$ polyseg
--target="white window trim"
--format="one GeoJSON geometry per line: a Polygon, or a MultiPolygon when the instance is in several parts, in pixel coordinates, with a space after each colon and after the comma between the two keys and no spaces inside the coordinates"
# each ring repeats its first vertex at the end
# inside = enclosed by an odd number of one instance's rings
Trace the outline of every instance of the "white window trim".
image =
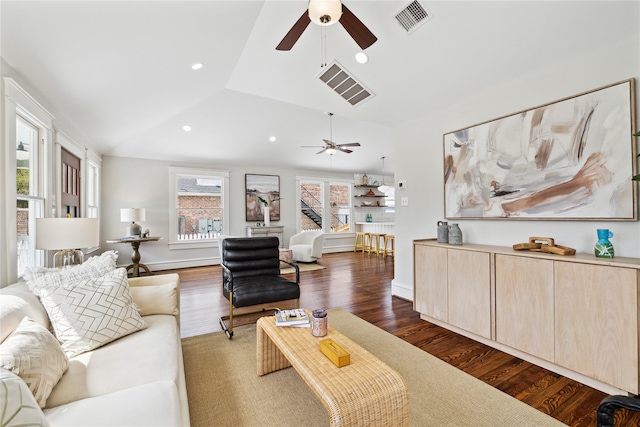
{"type": "Polygon", "coordinates": [[[168,246],[169,250],[201,248],[218,247],[217,239],[199,241],[177,240],[177,211],[178,195],[176,189],[176,181],[178,176],[209,177],[223,178],[222,199],[223,228],[221,234],[225,235],[229,234],[229,184],[229,178],[230,172],[227,170],[219,170],[169,166],[169,239],[168,246]]]}
{"type": "MultiPolygon", "coordinates": [[[[48,111],[13,79],[9,77],[4,77],[4,109],[5,131],[4,163],[6,172],[14,170],[16,165],[15,148],[17,115],[22,116],[39,128],[39,155],[37,167],[38,173],[38,195],[44,199],[44,214],[51,211],[49,192],[49,164],[50,154],[48,149],[53,138],[53,122],[55,117],[48,111]]],[[[7,256],[0,257],[0,271],[4,272],[0,278],[0,284],[4,283],[9,284],[17,281],[17,243],[16,216],[15,204],[17,199],[15,174],[5,173],[0,179],[3,184],[5,199],[5,209],[0,212],[0,241],[4,242],[3,252],[6,251],[7,256]]]]}
{"type": "MultiPolygon", "coordinates": [[[[301,211],[300,194],[301,182],[311,182],[318,183],[323,185],[323,209],[326,209],[326,206],[330,206],[330,184],[349,184],[352,195],[354,180],[352,179],[317,176],[301,176],[296,176],[296,233],[300,233],[302,225],[299,213],[301,211]]],[[[325,233],[324,238],[328,240],[346,237],[351,237],[355,236],[355,231],[334,233],[330,231],[330,222],[328,226],[326,221],[323,221],[323,230],[325,233]]],[[[350,216],[350,230],[355,230],[355,222],[352,208],[350,216]]]]}

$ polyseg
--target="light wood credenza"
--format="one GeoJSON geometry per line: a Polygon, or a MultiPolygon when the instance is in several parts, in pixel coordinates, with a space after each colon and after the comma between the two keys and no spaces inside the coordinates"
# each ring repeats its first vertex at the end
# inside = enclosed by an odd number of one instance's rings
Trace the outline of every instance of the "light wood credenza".
{"type": "Polygon", "coordinates": [[[640,289],[640,259],[620,257],[609,259],[597,258],[592,254],[577,254],[573,256],[563,256],[539,252],[515,251],[509,247],[467,244],[459,246],[437,243],[435,239],[414,240],[414,309],[421,314],[421,318],[608,393],[640,393],[640,317],[638,312],[640,289]]]}

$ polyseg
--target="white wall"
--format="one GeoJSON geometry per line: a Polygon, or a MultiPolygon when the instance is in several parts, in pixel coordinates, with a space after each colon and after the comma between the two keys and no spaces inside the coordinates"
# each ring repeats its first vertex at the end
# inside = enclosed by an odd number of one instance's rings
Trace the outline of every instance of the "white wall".
{"type": "MultiPolygon", "coordinates": [[[[164,236],[161,241],[144,243],[140,247],[141,261],[152,270],[168,269],[217,264],[219,260],[217,244],[205,249],[186,249],[172,250],[168,248],[170,202],[169,197],[169,166],[204,168],[230,171],[229,184],[230,205],[229,234],[233,236],[246,236],[246,225],[255,225],[255,222],[245,222],[245,173],[280,175],[281,207],[281,221],[271,221],[271,225],[284,226],[284,242],[287,247],[289,239],[296,231],[296,216],[299,212],[297,208],[296,175],[353,179],[353,174],[318,172],[306,170],[294,170],[276,169],[265,166],[232,166],[205,164],[178,164],[162,161],[103,156],[102,218],[101,222],[103,242],[102,250],[116,249],[119,253],[118,264],[123,266],[131,263],[131,245],[122,243],[108,244],[103,240],[116,239],[124,235],[126,224],[120,222],[120,207],[144,207],[146,211],[146,220],[142,223],[143,229],[149,229],[152,236],[164,236]]],[[[344,234],[325,237],[325,252],[338,252],[353,247],[353,234],[344,234]]]]}
{"type": "MultiPolygon", "coordinates": [[[[496,87],[487,87],[481,95],[397,127],[394,134],[396,171],[395,181],[407,180],[407,190],[396,190],[396,242],[395,277],[393,283],[393,293],[412,300],[413,278],[413,239],[436,238],[436,222],[444,219],[442,142],[443,134],[610,84],[631,78],[636,78],[636,99],[640,99],[640,35],[627,39],[599,51],[594,51],[550,66],[543,72],[522,76],[496,87]],[[403,207],[400,202],[402,197],[409,197],[409,207],[403,207]]],[[[575,248],[578,252],[592,253],[596,238],[596,228],[609,228],[615,235],[612,240],[617,256],[640,257],[640,222],[590,221],[527,221],[505,220],[460,220],[448,222],[458,222],[463,232],[464,242],[505,246],[528,241],[529,236],[552,237],[558,244],[575,248]]],[[[636,28],[640,28],[640,17],[636,17],[636,28]]],[[[640,124],[637,110],[635,123],[640,124]]]]}

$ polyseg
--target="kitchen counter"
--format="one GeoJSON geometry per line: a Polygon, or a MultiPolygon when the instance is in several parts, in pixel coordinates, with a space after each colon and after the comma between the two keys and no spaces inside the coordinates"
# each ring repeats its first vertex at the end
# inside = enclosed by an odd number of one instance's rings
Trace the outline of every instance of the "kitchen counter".
{"type": "Polygon", "coordinates": [[[385,234],[394,235],[394,222],[356,222],[356,230],[364,232],[385,234]]]}

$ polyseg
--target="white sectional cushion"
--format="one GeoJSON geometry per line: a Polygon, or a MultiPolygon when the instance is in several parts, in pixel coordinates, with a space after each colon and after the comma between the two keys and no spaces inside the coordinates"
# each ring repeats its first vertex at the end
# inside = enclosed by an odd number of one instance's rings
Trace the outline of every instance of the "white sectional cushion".
{"type": "Polygon", "coordinates": [[[0,346],[0,366],[18,375],[28,386],[40,407],[45,407],[47,399],[55,386],[68,367],[68,359],[57,340],[46,328],[30,319],[26,316],[14,331],[0,346]]]}
{"type": "Polygon", "coordinates": [[[37,297],[33,295],[24,282],[22,282],[0,289],[0,342],[4,341],[20,323],[24,317],[28,317],[46,328],[49,328],[49,320],[46,312],[37,297]]]}
{"type": "Polygon", "coordinates": [[[117,251],[108,251],[98,256],[90,257],[82,264],[75,266],[64,268],[46,268],[42,267],[26,268],[24,277],[30,290],[36,295],[40,296],[40,293],[43,287],[60,286],[69,286],[87,279],[100,277],[116,269],[117,251]]]}
{"type": "Polygon", "coordinates": [[[103,276],[96,278],[85,279],[67,286],[45,285],[40,291],[40,298],[48,314],[57,338],[61,341],[63,350],[71,357],[96,348],[122,337],[145,328],[146,324],[139,314],[137,308],[133,302],[127,281],[127,274],[125,269],[119,268],[103,276]]]}
{"type": "Polygon", "coordinates": [[[50,425],[30,390],[21,378],[8,370],[0,368],[0,403],[0,425],[4,427],[11,427],[38,426],[47,427],[50,425]]]}
{"type": "Polygon", "coordinates": [[[134,286],[130,288],[131,293],[133,300],[137,307],[141,316],[160,314],[179,315],[178,304],[178,287],[176,281],[168,284],[147,286],[134,286]]]}
{"type": "Polygon", "coordinates": [[[67,371],[53,391],[47,402],[49,408],[89,397],[99,396],[119,390],[144,384],[164,380],[177,382],[181,374],[181,349],[180,334],[176,318],[172,316],[162,315],[145,316],[147,328],[134,334],[124,337],[93,351],[81,354],[71,359],[67,371]]]}
{"type": "Polygon", "coordinates": [[[52,427],[60,426],[69,427],[85,427],[89,425],[96,427],[175,427],[184,426],[181,420],[181,411],[177,385],[171,381],[160,381],[130,388],[123,388],[118,391],[97,397],[83,399],[60,406],[43,410],[52,427]]]}

